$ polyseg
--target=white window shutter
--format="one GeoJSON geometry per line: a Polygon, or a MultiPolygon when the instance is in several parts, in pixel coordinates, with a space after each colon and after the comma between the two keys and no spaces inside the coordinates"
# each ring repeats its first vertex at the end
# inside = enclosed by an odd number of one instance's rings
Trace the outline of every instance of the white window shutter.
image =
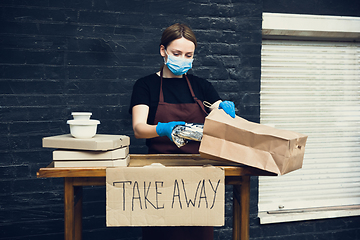
{"type": "Polygon", "coordinates": [[[261,123],[281,129],[291,130],[308,135],[303,168],[280,177],[259,177],[259,212],[273,212],[288,211],[313,208],[360,205],[360,43],[349,43],[309,41],[263,40],[262,55],[261,96],[261,123]]]}

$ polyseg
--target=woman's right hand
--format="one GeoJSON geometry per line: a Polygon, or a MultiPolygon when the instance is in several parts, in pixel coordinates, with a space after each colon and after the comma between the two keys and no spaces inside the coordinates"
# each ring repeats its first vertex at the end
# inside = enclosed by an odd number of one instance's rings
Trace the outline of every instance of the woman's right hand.
{"type": "Polygon", "coordinates": [[[163,123],[159,122],[157,125],[156,130],[157,134],[161,137],[163,136],[167,136],[172,142],[172,136],[171,136],[173,128],[178,125],[185,125],[185,122],[181,121],[171,121],[173,122],[163,123]]]}
{"type": "Polygon", "coordinates": [[[154,138],[160,136],[167,136],[172,142],[171,132],[172,134],[172,129],[177,125],[185,125],[185,122],[176,122],[160,123],[160,122],[156,125],[151,125],[147,124],[148,115],[149,111],[149,107],[147,105],[139,104],[141,105],[137,105],[132,108],[132,120],[134,133],[135,137],[141,139],[145,139],[154,138]]]}

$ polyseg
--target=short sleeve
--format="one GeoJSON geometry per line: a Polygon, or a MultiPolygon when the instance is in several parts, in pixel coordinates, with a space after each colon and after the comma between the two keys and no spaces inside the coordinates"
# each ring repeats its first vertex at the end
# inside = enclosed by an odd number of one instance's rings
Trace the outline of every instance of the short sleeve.
{"type": "Polygon", "coordinates": [[[140,79],[136,81],[133,87],[133,89],[130,104],[129,111],[130,115],[132,112],[132,108],[137,105],[142,104],[149,106],[150,106],[150,100],[151,102],[150,95],[150,90],[144,79],[140,79]]]}

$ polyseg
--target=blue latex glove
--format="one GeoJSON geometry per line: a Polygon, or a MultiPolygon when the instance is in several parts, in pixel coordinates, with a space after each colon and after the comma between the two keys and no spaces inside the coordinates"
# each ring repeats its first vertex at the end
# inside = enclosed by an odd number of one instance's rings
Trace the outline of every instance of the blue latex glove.
{"type": "Polygon", "coordinates": [[[164,123],[158,122],[157,126],[156,127],[156,131],[158,135],[162,137],[163,136],[167,136],[173,142],[171,134],[173,129],[176,125],[185,125],[185,122],[181,121],[174,121],[172,122],[164,123]]]}
{"type": "Polygon", "coordinates": [[[235,106],[233,102],[229,101],[224,101],[219,104],[219,109],[222,109],[233,118],[235,118],[235,106]]]}

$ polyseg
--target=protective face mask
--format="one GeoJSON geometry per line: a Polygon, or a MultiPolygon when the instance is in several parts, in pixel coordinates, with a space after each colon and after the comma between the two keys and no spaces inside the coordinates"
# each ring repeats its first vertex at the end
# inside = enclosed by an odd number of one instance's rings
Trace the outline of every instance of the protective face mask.
{"type": "Polygon", "coordinates": [[[177,57],[170,55],[165,51],[166,54],[168,58],[166,62],[164,57],[164,60],[165,64],[173,74],[178,76],[184,74],[190,69],[192,68],[192,65],[193,59],[186,59],[181,57],[177,57]]]}

